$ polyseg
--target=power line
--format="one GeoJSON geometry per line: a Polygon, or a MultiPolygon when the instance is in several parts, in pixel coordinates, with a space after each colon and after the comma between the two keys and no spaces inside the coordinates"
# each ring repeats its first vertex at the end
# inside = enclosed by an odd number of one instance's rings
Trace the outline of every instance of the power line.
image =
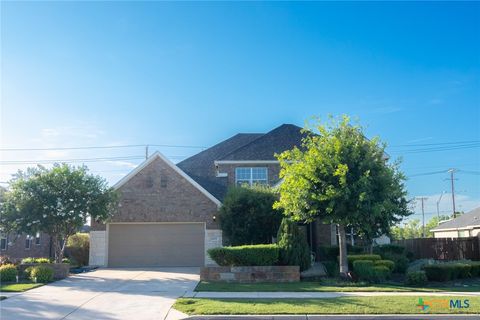
{"type": "MultiPolygon", "coordinates": [[[[84,162],[96,162],[111,161],[134,160],[144,159],[144,156],[123,156],[119,157],[114,157],[92,158],[65,159],[50,159],[28,160],[10,160],[0,161],[0,165],[26,164],[40,164],[61,163],[84,162]]],[[[182,155],[173,155],[166,157],[173,159],[183,159],[187,157],[182,155]]]]}
{"type": "Polygon", "coordinates": [[[480,143],[480,140],[472,140],[468,141],[462,141],[450,142],[434,143],[416,144],[409,144],[397,145],[389,146],[394,148],[399,147],[408,147],[423,146],[427,146],[446,145],[462,144],[475,143],[480,143]]]}
{"type": "Polygon", "coordinates": [[[203,149],[207,148],[203,146],[185,145],[179,145],[157,144],[133,144],[131,145],[124,145],[102,146],[92,146],[70,147],[62,147],[40,148],[0,148],[0,152],[15,151],[42,151],[65,150],[78,150],[99,149],[104,149],[127,148],[140,147],[153,146],[158,147],[181,148],[196,148],[203,149]]]}

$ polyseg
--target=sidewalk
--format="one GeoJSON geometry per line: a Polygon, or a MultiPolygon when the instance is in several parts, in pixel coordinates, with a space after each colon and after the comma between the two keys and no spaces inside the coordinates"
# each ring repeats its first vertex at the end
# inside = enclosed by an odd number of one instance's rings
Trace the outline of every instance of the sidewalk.
{"type": "Polygon", "coordinates": [[[209,298],[213,299],[222,298],[241,299],[256,298],[260,299],[264,298],[267,299],[298,298],[302,299],[305,298],[330,298],[358,296],[363,297],[386,296],[480,296],[480,292],[188,292],[182,297],[187,298],[209,298]]]}

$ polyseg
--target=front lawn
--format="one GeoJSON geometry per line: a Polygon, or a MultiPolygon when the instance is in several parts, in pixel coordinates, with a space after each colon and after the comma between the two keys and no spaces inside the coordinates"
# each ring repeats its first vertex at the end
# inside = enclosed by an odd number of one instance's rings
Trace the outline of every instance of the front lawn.
{"type": "Polygon", "coordinates": [[[239,283],[209,282],[201,281],[194,290],[197,291],[239,292],[371,292],[375,291],[380,292],[404,292],[415,291],[434,292],[445,291],[468,292],[480,292],[480,284],[463,285],[457,286],[450,283],[444,286],[417,287],[389,284],[384,284],[368,285],[361,283],[343,283],[333,284],[330,282],[304,282],[278,283],[239,283]]]}
{"type": "Polygon", "coordinates": [[[21,292],[29,290],[44,285],[41,283],[12,283],[8,284],[1,284],[0,287],[0,292],[21,292]]]}
{"type": "MultiPolygon", "coordinates": [[[[233,315],[246,314],[420,314],[425,313],[416,306],[419,302],[419,297],[391,296],[380,296],[378,297],[348,297],[317,299],[198,299],[184,298],[180,299],[175,303],[174,308],[180,311],[191,315],[196,314],[220,315],[223,314],[233,315]]],[[[456,308],[442,307],[440,300],[448,299],[447,306],[449,303],[450,299],[457,299],[452,297],[436,297],[422,296],[424,302],[435,301],[428,313],[465,313],[476,314],[480,313],[480,297],[460,297],[461,300],[468,299],[471,307],[458,309],[456,308]]]]}

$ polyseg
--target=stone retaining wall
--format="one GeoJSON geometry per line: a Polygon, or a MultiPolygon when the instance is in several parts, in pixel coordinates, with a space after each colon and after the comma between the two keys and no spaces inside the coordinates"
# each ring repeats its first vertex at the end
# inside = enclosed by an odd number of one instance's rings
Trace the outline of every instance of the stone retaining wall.
{"type": "Polygon", "coordinates": [[[243,283],[266,282],[296,282],[300,281],[300,272],[298,266],[245,266],[241,267],[207,267],[201,268],[200,278],[202,281],[231,282],[243,283]]]}
{"type": "Polygon", "coordinates": [[[70,265],[65,263],[47,263],[43,264],[20,264],[18,267],[18,271],[19,277],[24,277],[25,273],[24,272],[27,267],[43,265],[50,267],[54,270],[54,274],[53,276],[55,280],[58,280],[66,278],[69,274],[70,265]]]}

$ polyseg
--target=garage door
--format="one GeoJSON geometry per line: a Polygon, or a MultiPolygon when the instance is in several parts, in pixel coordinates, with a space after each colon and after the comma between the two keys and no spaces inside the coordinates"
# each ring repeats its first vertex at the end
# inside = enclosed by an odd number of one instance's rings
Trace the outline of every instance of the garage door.
{"type": "Polygon", "coordinates": [[[204,231],[205,227],[203,223],[181,223],[153,224],[109,224],[108,247],[108,266],[113,267],[142,267],[165,266],[204,266],[204,231]]]}

